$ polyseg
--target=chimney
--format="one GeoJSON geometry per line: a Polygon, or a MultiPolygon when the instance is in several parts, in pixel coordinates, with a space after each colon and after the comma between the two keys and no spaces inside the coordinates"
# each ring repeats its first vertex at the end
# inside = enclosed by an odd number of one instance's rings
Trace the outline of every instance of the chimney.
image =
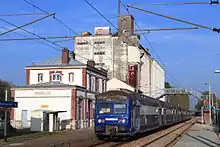
{"type": "Polygon", "coordinates": [[[87,63],[87,65],[89,65],[93,67],[95,67],[95,61],[91,60],[88,60],[87,63]]]}
{"type": "Polygon", "coordinates": [[[66,48],[65,47],[62,51],[62,64],[68,64],[69,62],[69,50],[66,48]]]}
{"type": "Polygon", "coordinates": [[[75,55],[74,51],[71,51],[70,54],[71,58],[75,60],[75,55]]]}

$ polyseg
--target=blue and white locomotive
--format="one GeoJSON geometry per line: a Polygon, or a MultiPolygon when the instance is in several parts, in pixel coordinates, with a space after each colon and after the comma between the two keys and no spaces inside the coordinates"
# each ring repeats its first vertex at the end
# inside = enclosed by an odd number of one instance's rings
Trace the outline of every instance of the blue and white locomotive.
{"type": "Polygon", "coordinates": [[[165,126],[184,121],[191,118],[188,110],[183,110],[179,107],[173,106],[168,103],[163,102],[159,100],[146,96],[140,93],[130,91],[128,90],[123,89],[119,90],[115,90],[109,91],[96,95],[95,114],[95,128],[94,128],[96,136],[100,139],[105,136],[132,136],[138,133],[142,133],[159,128],[165,126]]]}

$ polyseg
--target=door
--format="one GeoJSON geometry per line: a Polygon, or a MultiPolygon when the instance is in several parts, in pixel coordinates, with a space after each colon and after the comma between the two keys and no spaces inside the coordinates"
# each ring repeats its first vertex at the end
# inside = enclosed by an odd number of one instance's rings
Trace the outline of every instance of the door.
{"type": "Polygon", "coordinates": [[[28,122],[28,111],[26,110],[22,110],[22,129],[27,128],[29,127],[28,122]]]}
{"type": "Polygon", "coordinates": [[[159,106],[157,109],[158,109],[158,117],[159,115],[158,119],[159,123],[158,121],[160,127],[162,124],[163,118],[162,114],[162,110],[159,106]]]}
{"type": "Polygon", "coordinates": [[[136,105],[134,108],[133,113],[133,117],[134,121],[133,119],[134,125],[135,130],[139,132],[140,130],[140,106],[136,105]]]}
{"type": "MultiPolygon", "coordinates": [[[[45,113],[44,111],[43,116],[43,131],[49,131],[49,113],[45,113]]],[[[63,126],[62,125],[61,123],[61,130],[63,126]]]]}

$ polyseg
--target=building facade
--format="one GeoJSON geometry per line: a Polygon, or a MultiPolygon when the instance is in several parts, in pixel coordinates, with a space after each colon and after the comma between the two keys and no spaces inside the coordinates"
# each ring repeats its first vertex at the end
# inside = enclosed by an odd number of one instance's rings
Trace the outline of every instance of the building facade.
{"type": "Polygon", "coordinates": [[[14,115],[10,117],[12,118],[15,128],[26,128],[30,127],[31,121],[31,115],[32,111],[38,110],[53,111],[66,111],[63,113],[59,113],[58,117],[63,127],[62,128],[68,129],[83,128],[87,127],[92,126],[93,120],[93,110],[94,106],[95,94],[100,93],[106,91],[107,71],[103,69],[98,69],[94,67],[94,61],[88,61],[86,65],[76,60],[73,51],[71,57],[68,49],[63,49],[62,56],[57,58],[40,63],[25,67],[26,71],[26,81],[27,85],[13,88],[12,90],[15,101],[19,102],[18,108],[12,110],[14,115]]]}
{"type": "Polygon", "coordinates": [[[142,91],[146,96],[156,97],[160,95],[158,92],[165,88],[165,72],[161,65],[154,59],[152,58],[147,49],[142,47],[140,44],[140,39],[134,31],[134,18],[130,15],[122,15],[118,17],[118,24],[119,32],[112,34],[109,27],[96,27],[94,35],[88,32],[84,33],[80,36],[76,36],[74,44],[75,48],[76,55],[76,59],[86,64],[86,59],[90,59],[96,61],[96,67],[101,67],[108,70],[108,79],[116,78],[129,84],[133,86],[137,89],[142,91]]]}

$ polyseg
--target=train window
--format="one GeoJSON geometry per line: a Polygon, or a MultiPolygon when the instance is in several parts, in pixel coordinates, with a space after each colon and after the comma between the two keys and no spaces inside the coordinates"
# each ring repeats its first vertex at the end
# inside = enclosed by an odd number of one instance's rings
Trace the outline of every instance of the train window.
{"type": "Polygon", "coordinates": [[[114,113],[126,113],[126,104],[114,104],[114,113]]]}
{"type": "Polygon", "coordinates": [[[99,113],[101,114],[106,113],[110,113],[111,112],[110,105],[111,104],[100,104],[99,107],[99,113]]]}

